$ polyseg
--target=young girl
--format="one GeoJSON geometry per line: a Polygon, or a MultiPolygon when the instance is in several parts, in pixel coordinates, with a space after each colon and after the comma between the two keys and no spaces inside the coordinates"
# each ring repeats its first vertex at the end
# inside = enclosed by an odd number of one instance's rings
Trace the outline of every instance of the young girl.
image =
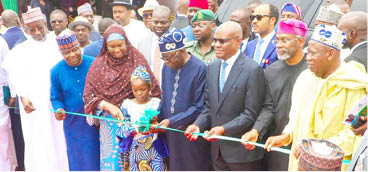
{"type": "MultiPolygon", "coordinates": [[[[136,68],[131,77],[131,82],[133,93],[135,97],[134,99],[127,99],[122,103],[121,108],[124,115],[124,124],[121,125],[117,132],[117,134],[120,139],[120,151],[125,155],[124,159],[129,162],[130,171],[163,171],[167,169],[163,159],[167,157],[167,149],[165,144],[161,135],[150,133],[151,134],[141,133],[138,129],[139,126],[135,124],[140,122],[140,118],[144,115],[145,111],[150,109],[157,110],[161,100],[157,98],[151,98],[149,95],[152,86],[151,77],[144,66],[141,66],[136,68]]],[[[126,161],[124,164],[127,165],[126,161]]]]}

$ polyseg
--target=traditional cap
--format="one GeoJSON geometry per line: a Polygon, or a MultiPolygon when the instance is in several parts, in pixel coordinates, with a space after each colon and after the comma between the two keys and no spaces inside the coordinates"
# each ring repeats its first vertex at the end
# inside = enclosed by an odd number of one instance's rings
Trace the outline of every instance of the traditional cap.
{"type": "Polygon", "coordinates": [[[90,31],[94,30],[94,29],[93,25],[88,22],[88,19],[82,16],[77,16],[72,23],[69,24],[68,28],[71,30],[73,30],[74,27],[78,25],[82,25],[87,26],[90,30],[90,31]]]}
{"type": "Polygon", "coordinates": [[[147,82],[150,86],[152,86],[151,77],[151,76],[148,72],[147,68],[144,66],[139,66],[139,68],[138,66],[132,74],[130,79],[131,81],[131,82],[137,79],[142,79],[147,82]]]}
{"type": "Polygon", "coordinates": [[[160,6],[158,2],[155,0],[147,0],[144,5],[143,7],[138,9],[138,14],[141,16],[143,16],[143,12],[149,10],[153,10],[157,7],[160,6]]]}
{"type": "Polygon", "coordinates": [[[343,15],[343,14],[339,8],[334,4],[332,5],[326,6],[322,6],[320,9],[318,14],[316,18],[316,21],[320,21],[330,23],[336,25],[337,25],[339,20],[343,15]]]}
{"type": "Polygon", "coordinates": [[[24,21],[24,24],[27,24],[38,21],[46,21],[40,8],[38,7],[34,8],[33,8],[27,11],[26,13],[22,14],[22,17],[24,21]]]}
{"type": "Polygon", "coordinates": [[[285,3],[282,7],[281,13],[285,12],[289,12],[296,13],[301,19],[302,17],[302,12],[300,7],[291,2],[287,2],[289,3],[285,3]]]}
{"type": "Polygon", "coordinates": [[[336,26],[334,25],[330,26],[321,24],[316,26],[312,35],[311,40],[312,40],[316,41],[333,48],[339,50],[342,48],[346,41],[346,37],[345,33],[336,28],[336,26]]]}
{"type": "Polygon", "coordinates": [[[124,6],[128,8],[129,9],[133,9],[135,7],[132,3],[131,0],[114,0],[112,4],[110,5],[115,6],[124,6]]]}
{"type": "Polygon", "coordinates": [[[196,21],[214,21],[215,19],[215,14],[210,10],[201,10],[197,12],[193,17],[191,21],[192,23],[196,21]]]}
{"type": "Polygon", "coordinates": [[[188,4],[188,7],[196,7],[202,9],[208,9],[208,0],[190,0],[188,4]]]}
{"type": "Polygon", "coordinates": [[[298,166],[298,171],[341,171],[341,167],[344,154],[343,150],[339,146],[332,143],[326,140],[314,139],[303,139],[301,146],[301,152],[299,161],[298,166]]]}
{"type": "Polygon", "coordinates": [[[290,34],[299,35],[303,37],[305,37],[306,33],[308,29],[306,24],[302,21],[294,19],[290,19],[285,21],[280,21],[279,26],[277,32],[277,34],[281,34],[285,33],[290,34]]]}
{"type": "Polygon", "coordinates": [[[84,3],[84,4],[78,7],[77,10],[79,16],[81,13],[88,12],[93,13],[93,11],[91,5],[88,3],[84,3]]]}
{"type": "Polygon", "coordinates": [[[184,33],[182,31],[175,28],[171,28],[173,29],[168,30],[165,34],[160,37],[159,42],[160,51],[163,53],[168,52],[174,51],[180,49],[184,47],[184,45],[183,41],[185,37],[184,33]]]}
{"type": "Polygon", "coordinates": [[[79,43],[76,37],[76,34],[68,29],[63,31],[57,36],[56,40],[60,50],[66,50],[71,49],[79,45],[79,43]]]}

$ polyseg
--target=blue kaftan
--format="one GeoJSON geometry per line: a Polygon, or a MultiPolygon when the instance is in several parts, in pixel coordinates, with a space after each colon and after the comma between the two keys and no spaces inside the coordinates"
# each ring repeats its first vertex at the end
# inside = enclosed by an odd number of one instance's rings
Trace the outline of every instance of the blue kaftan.
{"type": "MultiPolygon", "coordinates": [[[[204,101],[204,91],[207,66],[200,60],[194,56],[192,54],[190,59],[180,70],[174,70],[170,68],[165,64],[162,70],[162,95],[160,109],[159,120],[165,119],[169,119],[170,123],[170,127],[177,129],[184,130],[191,124],[194,122],[203,109],[204,101]],[[176,81],[178,85],[177,89],[175,89],[176,81]]],[[[165,133],[169,154],[169,171],[203,171],[211,169],[210,143],[201,138],[200,138],[195,142],[191,142],[181,133],[168,131],[165,133]]]]}
{"type": "MultiPolygon", "coordinates": [[[[99,133],[97,127],[88,125],[85,117],[67,114],[63,122],[64,129],[67,147],[67,151],[69,162],[69,170],[74,171],[100,171],[100,160],[99,133]]],[[[70,66],[63,60],[54,66],[51,71],[51,97],[50,97],[54,110],[61,108],[69,112],[84,113],[84,103],[82,99],[86,76],[93,59],[88,56],[83,56],[83,62],[78,66],[74,67],[70,66]]]]}

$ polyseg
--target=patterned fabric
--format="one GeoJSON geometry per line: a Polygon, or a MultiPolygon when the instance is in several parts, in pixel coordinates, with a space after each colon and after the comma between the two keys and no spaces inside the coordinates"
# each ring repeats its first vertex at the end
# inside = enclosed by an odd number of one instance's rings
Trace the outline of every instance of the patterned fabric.
{"type": "Polygon", "coordinates": [[[175,99],[177,95],[177,90],[179,85],[178,82],[179,82],[181,69],[178,69],[176,74],[175,76],[175,80],[174,87],[173,96],[171,100],[171,104],[170,111],[172,113],[174,113],[175,109],[175,107],[174,109],[176,101],[175,99]]]}
{"type": "Polygon", "coordinates": [[[129,168],[124,169],[126,170],[135,171],[162,171],[166,170],[166,165],[164,161],[165,154],[160,154],[159,150],[163,147],[167,146],[159,142],[163,140],[157,139],[157,134],[152,133],[148,135],[143,135],[136,129],[137,125],[134,125],[134,121],[141,116],[142,113],[148,109],[157,109],[161,101],[157,98],[153,98],[145,104],[137,104],[129,99],[125,100],[122,105],[121,108],[124,114],[124,121],[128,123],[132,122],[132,125],[123,125],[119,127],[117,135],[120,139],[120,149],[123,156],[124,164],[129,164],[129,168]],[[137,131],[133,137],[132,133],[135,131],[137,131]]]}
{"type": "Polygon", "coordinates": [[[141,137],[133,141],[132,145],[130,147],[130,154],[129,158],[130,170],[133,171],[165,171],[166,169],[166,165],[164,162],[164,158],[159,154],[155,148],[154,149],[153,142],[154,134],[152,133],[146,136],[142,137],[141,137]]]}
{"type": "Polygon", "coordinates": [[[285,12],[289,12],[296,13],[301,19],[302,17],[302,12],[299,6],[291,2],[287,2],[289,3],[285,3],[282,7],[281,13],[285,12]]]}
{"type": "Polygon", "coordinates": [[[312,35],[311,40],[313,40],[321,43],[325,45],[333,48],[338,50],[342,49],[342,48],[346,41],[347,40],[346,37],[345,33],[340,30],[334,25],[330,26],[321,24],[321,25],[316,26],[312,35]]]}
{"type": "Polygon", "coordinates": [[[159,46],[161,53],[170,52],[180,49],[184,47],[184,45],[183,41],[185,37],[185,34],[180,30],[173,28],[169,30],[168,30],[164,35],[160,37],[159,42],[159,46]]]}
{"type": "Polygon", "coordinates": [[[320,7],[319,13],[318,14],[316,18],[316,21],[320,21],[330,23],[334,25],[337,25],[339,20],[343,15],[343,14],[339,8],[334,4],[333,5],[325,6],[320,7]]]}
{"type": "Polygon", "coordinates": [[[132,82],[137,79],[142,79],[147,82],[151,87],[152,85],[151,76],[148,72],[146,67],[144,66],[140,66],[135,69],[135,70],[132,74],[130,79],[131,81],[132,82]]]}
{"type": "Polygon", "coordinates": [[[29,10],[26,13],[22,14],[22,19],[23,17],[24,24],[28,24],[34,22],[43,20],[47,20],[46,19],[43,14],[41,10],[41,8],[37,7],[35,8],[33,8],[29,10]]]}
{"type": "MultiPolygon", "coordinates": [[[[100,170],[103,171],[122,171],[124,168],[124,163],[123,158],[125,158],[120,155],[119,148],[119,139],[116,135],[116,132],[118,128],[118,125],[114,122],[107,121],[105,120],[101,120],[100,123],[100,159],[101,157],[100,166],[100,170]]],[[[106,117],[112,118],[112,117],[109,113],[106,117]]],[[[99,113],[103,115],[103,112],[99,113]]]]}
{"type": "MultiPolygon", "coordinates": [[[[85,88],[83,96],[83,99],[85,103],[85,113],[88,114],[95,110],[101,101],[105,100],[119,107],[124,100],[128,98],[134,98],[133,92],[131,86],[130,77],[136,67],[144,65],[150,74],[153,75],[145,58],[136,48],[132,46],[123,29],[120,25],[113,24],[105,31],[104,38],[104,43],[102,47],[100,55],[94,60],[87,75],[85,88]],[[107,51],[107,41],[108,36],[113,33],[120,33],[125,37],[126,47],[126,51],[123,58],[115,58],[107,51]]],[[[152,87],[150,97],[160,97],[161,93],[157,80],[152,76],[152,87]]]]}
{"type": "Polygon", "coordinates": [[[58,45],[60,50],[68,50],[73,48],[80,44],[79,43],[76,37],[76,34],[73,32],[69,30],[65,30],[61,32],[56,39],[58,45]]]}
{"type": "Polygon", "coordinates": [[[344,154],[343,150],[339,146],[332,143],[326,140],[314,139],[303,139],[302,141],[300,158],[299,159],[298,170],[301,171],[341,171],[341,167],[344,154]]]}
{"type": "Polygon", "coordinates": [[[298,35],[304,37],[305,37],[306,33],[308,29],[307,25],[302,21],[293,19],[291,19],[284,21],[280,21],[279,26],[277,32],[277,34],[282,34],[284,33],[298,35]]]}

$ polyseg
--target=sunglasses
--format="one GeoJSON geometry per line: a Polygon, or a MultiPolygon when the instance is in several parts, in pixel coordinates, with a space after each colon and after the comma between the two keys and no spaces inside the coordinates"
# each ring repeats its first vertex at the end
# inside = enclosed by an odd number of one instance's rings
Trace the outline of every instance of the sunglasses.
{"type": "Polygon", "coordinates": [[[152,17],[152,13],[144,13],[143,15],[143,19],[144,18],[152,17]]]}
{"type": "Polygon", "coordinates": [[[251,22],[252,21],[256,18],[258,21],[262,20],[263,17],[272,17],[274,16],[266,15],[256,14],[258,15],[251,15],[250,18],[251,22]]]}
{"type": "Polygon", "coordinates": [[[219,38],[213,38],[211,39],[215,42],[213,43],[219,42],[220,44],[224,44],[224,43],[229,41],[230,40],[235,39],[240,37],[233,37],[231,38],[221,38],[223,39],[219,38]]]}

